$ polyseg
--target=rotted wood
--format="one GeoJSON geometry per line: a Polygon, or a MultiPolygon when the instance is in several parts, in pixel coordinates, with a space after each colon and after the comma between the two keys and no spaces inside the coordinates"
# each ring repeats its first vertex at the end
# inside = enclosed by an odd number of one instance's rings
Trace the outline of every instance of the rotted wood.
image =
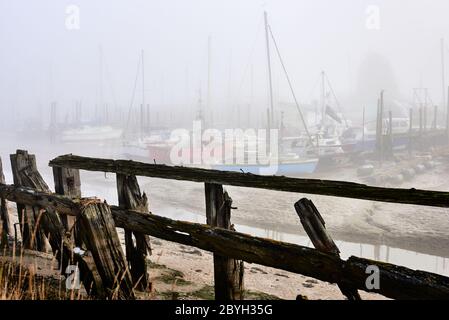
{"type": "MultiPolygon", "coordinates": [[[[128,267],[132,276],[133,284],[137,289],[144,291],[149,289],[151,285],[149,281],[147,257],[151,252],[150,239],[148,235],[138,233],[125,229],[125,236],[126,258],[128,263],[128,267]]],[[[117,186],[119,206],[122,208],[133,210],[149,214],[148,204],[148,200],[145,193],[141,194],[140,188],[136,177],[127,175],[117,174],[117,186]]]]}
{"type": "Polygon", "coordinates": [[[449,192],[424,190],[376,187],[350,182],[313,179],[292,178],[283,176],[261,176],[248,173],[230,172],[214,170],[142,163],[128,160],[117,160],[83,157],[72,155],[63,155],[50,161],[49,166],[59,166],[94,171],[119,173],[129,175],[154,177],[165,179],[182,180],[253,188],[257,188],[306,194],[316,194],[339,197],[377,201],[438,207],[449,207],[449,192]]]}
{"type": "MultiPolygon", "coordinates": [[[[1,227],[0,234],[0,248],[2,248],[7,247],[9,243],[8,238],[12,237],[11,230],[10,219],[7,205],[6,200],[4,197],[0,197],[0,229],[1,227]]],[[[5,178],[3,172],[2,161],[0,157],[0,182],[1,184],[5,184],[5,178]]]]}
{"type": "MultiPolygon", "coordinates": [[[[257,237],[220,228],[216,228],[201,224],[173,220],[153,214],[149,215],[135,211],[123,209],[117,206],[110,206],[116,227],[124,228],[165,240],[199,248],[219,255],[289,271],[332,283],[337,283],[343,280],[352,287],[369,292],[375,292],[394,299],[449,299],[449,278],[444,276],[422,271],[417,271],[404,267],[367,259],[352,257],[345,261],[334,254],[326,253],[313,249],[293,244],[257,237]],[[366,285],[366,280],[368,276],[366,272],[368,266],[375,266],[379,268],[381,283],[380,288],[368,289],[366,285]]],[[[40,203],[54,209],[58,207],[64,208],[71,207],[66,203],[70,201],[75,208],[78,204],[70,199],[35,190],[4,185],[0,184],[0,195],[10,201],[23,198],[24,204],[35,205],[34,199],[39,199],[40,203]]],[[[77,215],[76,211],[65,210],[66,214],[77,215]]]]}
{"type": "MultiPolygon", "coordinates": [[[[65,229],[60,220],[58,215],[54,213],[54,207],[48,207],[45,211],[42,209],[43,213],[42,218],[42,227],[45,233],[50,235],[49,240],[52,246],[59,246],[61,249],[54,254],[60,264],[60,270],[62,274],[65,274],[66,268],[70,265],[76,265],[79,270],[80,279],[82,282],[87,293],[98,298],[107,298],[107,295],[104,289],[102,281],[90,252],[86,251],[82,254],[77,253],[75,249],[76,246],[69,234],[65,229]]],[[[76,215],[79,211],[79,207],[78,207],[71,213],[76,215]]]]}
{"type": "MultiPolygon", "coordinates": [[[[55,189],[56,194],[64,195],[70,198],[75,199],[81,199],[81,188],[80,173],[78,169],[65,168],[59,167],[53,167],[53,174],[55,189]]],[[[66,215],[62,215],[60,218],[66,230],[69,231],[77,246],[82,246],[82,244],[77,240],[81,238],[78,234],[80,231],[74,217],[66,215]]]]}
{"type": "MultiPolygon", "coordinates": [[[[311,200],[304,198],[295,203],[294,207],[300,219],[302,225],[313,244],[316,249],[323,252],[333,254],[340,257],[340,251],[330,235],[327,231],[325,226],[325,222],[318,210],[311,200]]],[[[340,281],[338,285],[342,293],[346,296],[348,300],[362,300],[357,290],[340,281]]]]}
{"type": "MultiPolygon", "coordinates": [[[[54,253],[60,265],[60,270],[64,274],[68,265],[78,265],[81,280],[88,294],[100,299],[109,297],[108,293],[104,286],[91,253],[89,252],[88,248],[82,247],[84,254],[80,255],[75,253],[75,247],[79,247],[64,227],[61,221],[55,211],[61,214],[67,215],[74,218],[78,216],[80,211],[80,199],[73,200],[67,197],[33,189],[24,187],[19,187],[12,185],[4,185],[0,184],[0,196],[10,201],[41,208],[42,223],[42,227],[45,234],[49,234],[49,240],[52,247],[57,248],[54,253]]],[[[75,240],[82,242],[80,238],[75,240]]]]}
{"type": "MultiPolygon", "coordinates": [[[[243,300],[244,296],[244,268],[243,261],[232,259],[218,254],[214,254],[214,270],[215,298],[218,300],[243,300]]],[[[223,185],[211,184],[205,183],[206,207],[206,216],[208,225],[225,229],[235,231],[233,225],[231,225],[231,217],[232,201],[227,192],[223,192],[223,185]]]]}
{"type": "MultiPolygon", "coordinates": [[[[38,207],[22,205],[21,203],[17,203],[17,209],[20,225],[23,246],[27,249],[32,249],[40,251],[47,251],[48,242],[42,228],[40,228],[41,220],[41,212],[38,207]]],[[[42,191],[49,191],[49,188],[41,176],[37,169],[35,156],[30,154],[24,150],[17,150],[16,154],[10,154],[11,166],[13,175],[14,185],[19,186],[23,186],[33,188],[42,191]]]]}
{"type": "Polygon", "coordinates": [[[133,299],[134,297],[132,280],[119,239],[112,214],[108,205],[97,200],[81,200],[81,206],[78,220],[82,229],[83,242],[91,253],[104,287],[110,299],[133,299]]]}

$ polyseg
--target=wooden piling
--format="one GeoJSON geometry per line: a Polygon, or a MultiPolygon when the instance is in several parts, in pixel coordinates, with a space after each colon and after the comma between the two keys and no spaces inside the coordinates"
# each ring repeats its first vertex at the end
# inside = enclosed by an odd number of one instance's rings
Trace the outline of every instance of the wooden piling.
{"type": "MultiPolygon", "coordinates": [[[[134,286],[140,290],[144,291],[149,289],[151,285],[149,281],[147,257],[149,252],[151,255],[151,249],[149,236],[125,229],[125,235],[126,257],[134,286]],[[134,243],[133,236],[135,240],[134,243]]],[[[149,214],[148,204],[148,200],[145,193],[142,195],[138,184],[136,176],[129,175],[117,174],[117,186],[119,206],[125,209],[133,210],[149,214]]]]}
{"type": "MultiPolygon", "coordinates": [[[[312,201],[304,198],[295,203],[294,207],[306,232],[317,250],[327,253],[335,254],[336,256],[340,257],[339,250],[332,238],[325,228],[325,222],[324,220],[315,206],[312,201]]],[[[341,281],[338,285],[342,293],[346,296],[348,300],[361,300],[358,290],[342,282],[341,281]]]]}
{"type": "Polygon", "coordinates": [[[88,199],[81,201],[81,206],[79,215],[80,223],[82,229],[83,241],[91,253],[97,269],[109,299],[134,299],[132,280],[124,256],[116,229],[112,214],[108,205],[97,200],[88,199]]]}
{"type": "MultiPolygon", "coordinates": [[[[11,230],[10,219],[7,206],[6,199],[2,198],[0,198],[0,229],[1,227],[0,234],[0,248],[2,248],[6,246],[8,246],[8,237],[12,237],[11,230]]],[[[5,184],[5,178],[3,173],[2,162],[1,157],[0,159],[0,182],[1,184],[5,184]]]]}
{"type": "MultiPolygon", "coordinates": [[[[215,300],[242,300],[244,295],[244,290],[243,286],[244,278],[244,270],[243,261],[232,259],[214,254],[214,268],[215,300]]],[[[231,214],[232,200],[226,192],[223,192],[223,186],[218,184],[205,183],[206,209],[207,224],[211,226],[230,230],[234,230],[230,222],[231,214]]]]}
{"type": "Polygon", "coordinates": [[[411,107],[409,110],[409,131],[408,150],[410,156],[412,152],[412,143],[413,125],[413,110],[411,107]]]}
{"type": "Polygon", "coordinates": [[[390,109],[389,114],[388,133],[388,143],[387,148],[388,156],[391,157],[393,156],[393,121],[392,112],[390,109]]]}
{"type": "Polygon", "coordinates": [[[438,107],[436,104],[434,107],[433,127],[433,130],[437,130],[437,121],[438,107]]]}

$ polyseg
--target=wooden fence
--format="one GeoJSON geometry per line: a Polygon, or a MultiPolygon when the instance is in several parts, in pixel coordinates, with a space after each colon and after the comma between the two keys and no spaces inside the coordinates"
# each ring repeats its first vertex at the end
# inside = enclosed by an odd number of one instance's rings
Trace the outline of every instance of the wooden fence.
{"type": "Polygon", "coordinates": [[[13,168],[18,163],[28,163],[27,169],[13,170],[15,185],[7,185],[0,181],[0,198],[18,203],[22,211],[22,237],[26,239],[26,230],[30,230],[29,242],[23,245],[39,250],[34,235],[38,229],[42,231],[42,236],[48,238],[57,258],[63,267],[74,262],[78,264],[84,286],[95,296],[110,298],[134,298],[134,290],[146,290],[149,286],[147,256],[151,249],[148,235],[214,252],[214,264],[215,298],[222,300],[242,299],[244,295],[244,274],[243,261],[281,269],[337,284],[344,295],[351,300],[360,299],[357,289],[377,293],[396,299],[449,299],[449,278],[432,273],[412,270],[401,266],[355,257],[344,260],[339,257],[339,250],[326,230],[324,221],[315,206],[308,199],[301,199],[293,206],[316,249],[247,235],[234,231],[231,224],[232,200],[230,195],[223,191],[223,185],[227,185],[370,200],[442,207],[449,207],[449,192],[372,187],[355,183],[269,176],[150,164],[127,161],[90,158],[68,155],[58,157],[49,162],[54,174],[56,194],[49,191],[33,164],[34,158],[25,151],[18,151],[11,159],[13,168]],[[173,220],[149,213],[146,195],[141,193],[136,176],[141,176],[201,182],[205,183],[206,217],[207,225],[173,220]],[[82,199],[79,170],[85,170],[117,173],[118,206],[110,206],[94,198],[82,199]],[[379,288],[368,288],[366,284],[368,266],[374,266],[379,270],[380,284],[379,288]],[[125,255],[122,251],[115,227],[125,229],[125,255]],[[80,255],[75,247],[80,247],[88,252],[80,255]]]}

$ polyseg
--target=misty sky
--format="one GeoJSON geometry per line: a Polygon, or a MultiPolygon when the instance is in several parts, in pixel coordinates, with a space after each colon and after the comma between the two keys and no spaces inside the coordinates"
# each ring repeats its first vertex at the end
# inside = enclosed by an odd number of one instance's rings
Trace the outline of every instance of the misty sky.
{"type": "MultiPolygon", "coordinates": [[[[449,20],[447,16],[449,5],[448,0],[387,0],[383,1],[345,0],[316,0],[312,1],[288,0],[263,1],[255,0],[211,0],[117,1],[105,0],[65,1],[43,0],[0,0],[0,111],[3,117],[5,110],[15,110],[15,114],[23,114],[25,110],[40,110],[37,105],[48,107],[53,100],[70,109],[75,100],[82,100],[84,108],[93,107],[99,98],[99,47],[104,55],[103,83],[104,101],[125,109],[129,108],[141,50],[145,50],[146,96],[152,105],[193,105],[201,88],[204,99],[207,86],[207,49],[208,35],[212,40],[211,81],[211,104],[218,106],[249,102],[252,69],[255,101],[268,105],[263,10],[268,11],[270,23],[300,101],[307,102],[317,97],[318,91],[313,90],[322,69],[326,71],[337,93],[343,100],[351,96],[360,84],[359,67],[362,61],[372,53],[383,57],[391,67],[401,96],[405,99],[412,99],[412,88],[422,85],[429,88],[431,96],[436,104],[442,101],[440,47],[440,37],[447,40],[445,52],[449,59],[449,20]],[[66,7],[72,4],[80,8],[80,30],[66,29],[66,7]],[[370,4],[380,8],[380,30],[367,29],[367,8],[370,4]]],[[[278,61],[272,47],[275,101],[292,101],[278,61]]],[[[138,85],[136,95],[140,98],[142,89],[138,85]]]]}

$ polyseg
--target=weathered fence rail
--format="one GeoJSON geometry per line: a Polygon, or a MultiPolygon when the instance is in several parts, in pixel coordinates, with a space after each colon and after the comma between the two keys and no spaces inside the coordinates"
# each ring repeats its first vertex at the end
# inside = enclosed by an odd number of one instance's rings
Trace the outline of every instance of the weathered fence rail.
{"type": "Polygon", "coordinates": [[[115,160],[83,157],[71,155],[64,155],[51,160],[49,165],[53,167],[61,167],[93,171],[118,173],[130,175],[167,179],[209,183],[254,188],[258,188],[297,193],[312,194],[368,200],[439,207],[449,207],[449,192],[433,191],[414,189],[386,188],[369,186],[362,184],[347,182],[311,179],[303,179],[280,176],[263,176],[246,173],[232,172],[184,167],[175,167],[163,165],[149,164],[126,160],[115,160]]]}
{"type": "MultiPolygon", "coordinates": [[[[252,236],[236,232],[231,223],[232,200],[222,185],[226,185],[370,200],[442,207],[449,207],[449,193],[444,192],[410,189],[377,188],[355,183],[256,175],[191,168],[147,164],[130,161],[100,159],[66,155],[50,161],[54,175],[56,194],[51,193],[47,188],[41,188],[31,185],[7,185],[0,181],[0,198],[15,202],[24,207],[37,208],[44,211],[44,222],[57,221],[57,232],[47,226],[44,231],[63,240],[62,251],[71,257],[75,244],[88,250],[89,255],[76,258],[81,267],[83,282],[92,287],[95,294],[105,297],[134,298],[133,288],[144,290],[151,285],[148,278],[146,259],[150,247],[148,235],[209,251],[214,254],[215,298],[220,299],[243,299],[244,262],[255,263],[309,276],[320,280],[338,284],[343,294],[349,299],[360,299],[357,290],[374,292],[396,299],[449,299],[449,278],[428,272],[418,271],[391,264],[354,257],[344,260],[340,258],[338,249],[325,228],[324,221],[313,203],[303,200],[297,202],[294,207],[316,249],[252,236]],[[173,220],[149,213],[147,196],[141,193],[135,176],[144,176],[167,179],[194,181],[204,183],[207,225],[173,220]],[[116,173],[119,206],[110,206],[94,198],[81,199],[81,185],[79,170],[85,170],[116,173]],[[382,283],[380,287],[370,289],[366,286],[367,266],[378,266],[382,283]],[[126,254],[122,251],[114,227],[125,228],[126,254]],[[68,232],[60,233],[59,218],[68,232]],[[66,236],[74,229],[78,229],[70,236],[66,236]],[[47,219],[48,212],[52,219],[47,219]]],[[[57,259],[65,262],[60,255],[57,259]]]]}
{"type": "MultiPolygon", "coordinates": [[[[200,248],[229,258],[238,259],[301,274],[332,283],[341,283],[350,287],[366,291],[379,293],[395,299],[436,299],[449,298],[449,278],[439,275],[366,259],[351,257],[347,260],[340,259],[337,255],[298,245],[256,237],[233,231],[201,224],[174,220],[159,216],[121,208],[117,206],[110,206],[116,227],[123,228],[142,234],[146,234],[162,239],[200,248]],[[365,282],[367,277],[366,267],[373,264],[379,268],[382,285],[377,289],[368,290],[365,282]]],[[[76,202],[67,198],[27,188],[18,188],[13,186],[0,184],[0,196],[12,201],[20,201],[28,205],[43,205],[50,208],[72,208],[69,210],[65,209],[63,213],[75,216],[79,215],[80,209],[80,202],[76,202]]]]}

